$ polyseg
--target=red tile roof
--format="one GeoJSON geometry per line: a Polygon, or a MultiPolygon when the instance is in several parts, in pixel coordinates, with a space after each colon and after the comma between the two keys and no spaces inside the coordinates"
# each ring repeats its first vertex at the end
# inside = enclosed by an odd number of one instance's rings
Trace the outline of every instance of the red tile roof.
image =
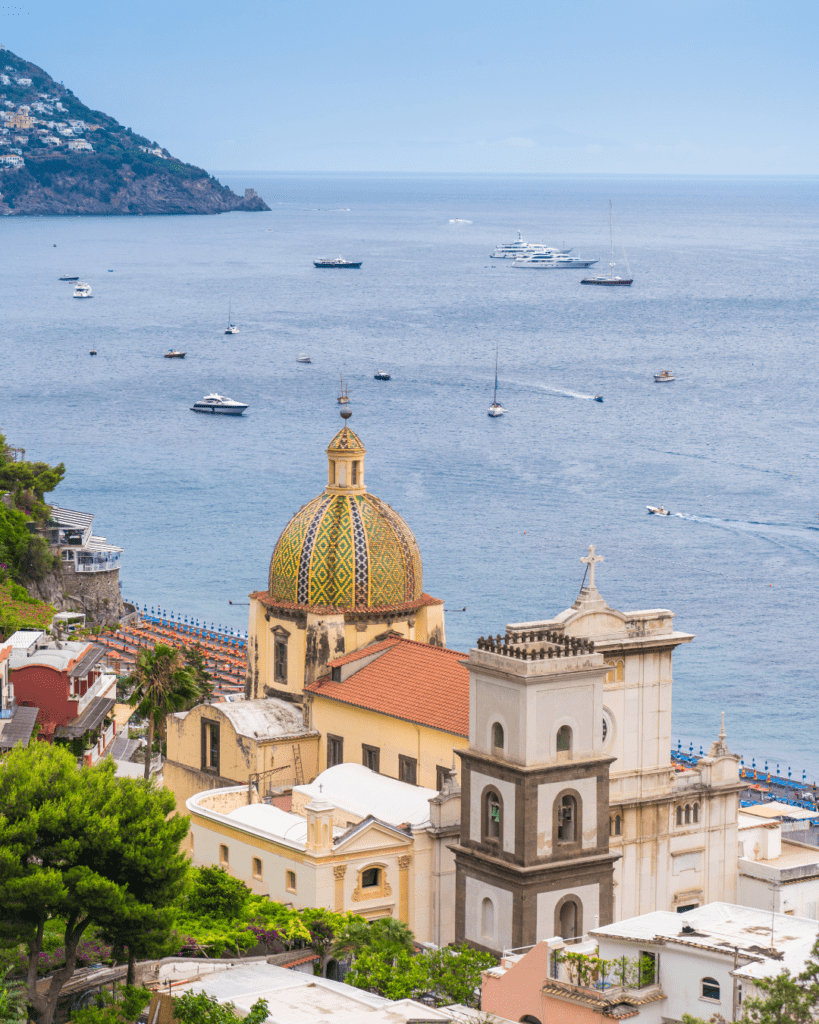
{"type": "Polygon", "coordinates": [[[383,653],[342,682],[335,682],[327,675],[304,688],[309,693],[464,737],[469,735],[469,672],[461,662],[467,657],[463,653],[410,640],[391,638],[329,663],[336,666],[371,654],[378,649],[385,649],[383,653]]]}
{"type": "Polygon", "coordinates": [[[390,637],[382,641],[371,644],[354,652],[342,656],[327,663],[329,668],[339,667],[372,655],[379,652],[394,646],[403,638],[395,637],[390,637]]]}

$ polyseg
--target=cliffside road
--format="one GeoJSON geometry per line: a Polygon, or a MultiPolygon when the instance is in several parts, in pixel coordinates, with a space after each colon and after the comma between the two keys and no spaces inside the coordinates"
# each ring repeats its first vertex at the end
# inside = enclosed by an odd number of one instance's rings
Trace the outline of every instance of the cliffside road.
{"type": "Polygon", "coordinates": [[[0,216],[210,214],[235,211],[256,212],[270,209],[251,188],[240,197],[202,169],[173,157],[167,150],[126,128],[105,113],[91,110],[41,68],[0,47],[0,216]]]}

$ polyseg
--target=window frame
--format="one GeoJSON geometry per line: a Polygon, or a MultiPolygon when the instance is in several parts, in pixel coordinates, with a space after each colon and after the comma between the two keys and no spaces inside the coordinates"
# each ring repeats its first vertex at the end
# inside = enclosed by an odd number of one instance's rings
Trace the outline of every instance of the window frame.
{"type": "Polygon", "coordinates": [[[399,755],[398,761],[399,763],[399,770],[398,774],[399,780],[408,784],[418,786],[418,763],[417,759],[404,755],[399,755]],[[406,778],[405,774],[411,775],[411,778],[406,778]]]}
{"type": "Polygon", "coordinates": [[[220,721],[203,717],[200,721],[201,759],[201,770],[220,775],[220,721]],[[215,750],[215,764],[212,763],[214,759],[214,748],[215,750]],[[214,733],[216,741],[214,746],[214,733]]]}
{"type": "Polygon", "coordinates": [[[380,889],[383,885],[383,869],[379,865],[362,869],[361,874],[361,881],[360,883],[362,891],[366,889],[380,889]],[[365,882],[365,877],[374,874],[374,881],[370,883],[365,882]]]}
{"type": "Polygon", "coordinates": [[[372,746],[368,744],[362,744],[362,765],[375,773],[380,775],[380,747],[372,746]]]}
{"type": "Polygon", "coordinates": [[[295,894],[297,893],[297,877],[295,872],[291,869],[286,869],[285,874],[285,887],[286,891],[295,894]],[[292,885],[290,884],[292,879],[292,885]]]}
{"type": "Polygon", "coordinates": [[[439,792],[442,790],[450,776],[451,769],[446,766],[440,765],[436,765],[436,787],[439,792]]]}
{"type": "Polygon", "coordinates": [[[718,980],[710,976],[701,979],[700,986],[700,999],[711,1002],[721,1002],[721,986],[718,980]],[[706,994],[706,987],[708,987],[712,993],[716,991],[716,995],[710,994],[706,994]]]}
{"type": "Polygon", "coordinates": [[[503,799],[499,791],[490,785],[486,787],[481,798],[481,813],[482,817],[481,826],[482,842],[494,845],[501,845],[503,841],[504,813],[503,799]],[[492,818],[489,802],[493,799],[497,801],[499,812],[497,820],[492,818]],[[496,828],[490,828],[491,821],[496,828]]]}
{"type": "Polygon", "coordinates": [[[326,737],[327,741],[326,753],[327,759],[327,768],[332,767],[336,765],[344,763],[344,739],[343,737],[328,733],[326,737]],[[331,760],[331,751],[332,749],[333,755],[331,760]],[[336,760],[336,753],[339,755],[336,760]]]}
{"type": "Polygon", "coordinates": [[[493,750],[505,750],[505,730],[502,724],[496,721],[493,724],[491,728],[491,741],[493,750]],[[500,742],[498,742],[498,738],[500,738],[500,742]]]}
{"type": "Polygon", "coordinates": [[[565,723],[558,728],[555,737],[555,750],[558,755],[562,754],[571,755],[573,746],[573,730],[569,725],[565,723]],[[567,738],[567,745],[561,747],[561,737],[567,738]]]}
{"type": "Polygon", "coordinates": [[[253,879],[263,881],[263,865],[260,857],[252,857],[251,871],[253,879]]]}
{"type": "Polygon", "coordinates": [[[219,866],[225,868],[229,867],[230,862],[229,859],[229,847],[225,844],[219,844],[219,866]]]}

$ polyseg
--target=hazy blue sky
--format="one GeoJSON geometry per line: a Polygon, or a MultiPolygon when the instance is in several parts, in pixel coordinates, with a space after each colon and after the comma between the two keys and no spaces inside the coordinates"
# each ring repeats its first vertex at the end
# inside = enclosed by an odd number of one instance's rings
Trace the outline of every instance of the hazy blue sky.
{"type": "Polygon", "coordinates": [[[0,42],[65,82],[84,101],[168,147],[174,154],[210,169],[350,171],[416,171],[812,174],[818,171],[817,89],[819,2],[803,0],[687,0],[585,0],[415,0],[372,2],[367,0],[143,2],[36,0],[16,6],[0,6],[0,42]]]}

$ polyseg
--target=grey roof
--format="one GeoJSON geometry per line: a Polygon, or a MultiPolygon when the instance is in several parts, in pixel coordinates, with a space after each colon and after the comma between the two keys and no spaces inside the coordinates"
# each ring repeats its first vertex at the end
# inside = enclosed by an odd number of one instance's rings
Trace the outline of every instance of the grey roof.
{"type": "Polygon", "coordinates": [[[10,749],[20,742],[26,747],[29,743],[36,721],[38,713],[38,708],[18,706],[12,718],[0,721],[0,749],[10,749]]]}
{"type": "Polygon", "coordinates": [[[93,514],[84,513],[60,508],[54,505],[50,506],[51,514],[51,519],[55,522],[64,527],[73,527],[84,531],[90,527],[94,518],[93,514]]]}
{"type": "Polygon", "coordinates": [[[88,706],[80,716],[65,726],[56,726],[54,733],[54,737],[65,738],[77,738],[97,726],[116,703],[115,698],[95,698],[88,706]]]}
{"type": "Polygon", "coordinates": [[[312,731],[305,727],[302,706],[275,698],[266,698],[257,700],[232,702],[220,702],[207,706],[209,710],[215,711],[224,716],[229,720],[236,734],[259,740],[279,738],[287,736],[310,735],[312,731]]]}
{"type": "Polygon", "coordinates": [[[69,674],[70,677],[83,677],[101,660],[105,653],[105,649],[99,646],[92,646],[90,650],[86,653],[75,667],[69,674]]]}

